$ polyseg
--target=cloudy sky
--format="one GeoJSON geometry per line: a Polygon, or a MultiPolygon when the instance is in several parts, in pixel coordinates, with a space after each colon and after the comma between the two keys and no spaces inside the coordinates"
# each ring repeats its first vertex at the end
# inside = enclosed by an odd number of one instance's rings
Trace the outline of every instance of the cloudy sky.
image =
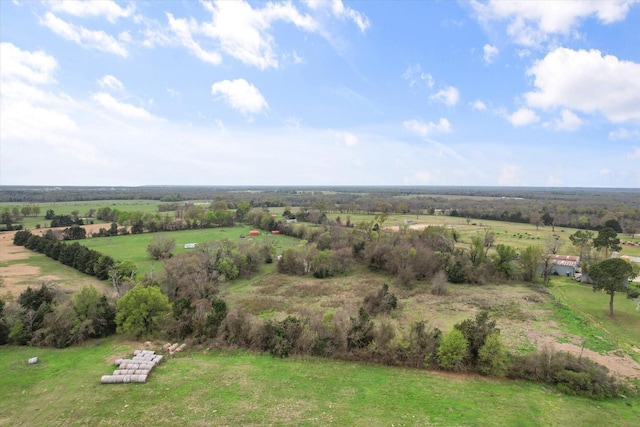
{"type": "Polygon", "coordinates": [[[640,0],[576,1],[286,1],[20,1],[0,0],[0,126],[0,185],[468,185],[513,186],[640,187],[640,0]]]}

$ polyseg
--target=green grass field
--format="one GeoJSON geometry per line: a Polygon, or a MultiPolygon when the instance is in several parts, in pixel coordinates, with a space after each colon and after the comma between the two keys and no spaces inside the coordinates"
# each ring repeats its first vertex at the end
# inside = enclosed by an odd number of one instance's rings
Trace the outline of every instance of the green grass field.
{"type": "MultiPolygon", "coordinates": [[[[47,210],[53,209],[56,215],[69,215],[74,211],[78,211],[80,218],[85,217],[86,213],[91,209],[98,209],[103,207],[107,207],[124,211],[139,211],[153,214],[158,213],[158,205],[163,202],[150,200],[105,200],[101,201],[56,202],[44,203],[29,203],[28,206],[36,206],[40,207],[40,215],[36,217],[32,216],[24,217],[23,221],[20,222],[25,228],[32,229],[38,224],[43,227],[47,226],[50,221],[44,218],[47,210]]],[[[25,204],[18,205],[14,203],[6,203],[0,203],[0,210],[7,208],[12,209],[15,207],[22,208],[25,204]]],[[[92,218],[97,223],[102,222],[92,218]]]]}
{"type": "Polygon", "coordinates": [[[64,350],[8,347],[0,353],[0,426],[142,425],[193,426],[339,425],[398,426],[581,426],[600,425],[604,422],[618,426],[636,426],[640,415],[640,400],[636,397],[597,401],[559,394],[555,390],[531,383],[493,380],[475,376],[463,376],[318,359],[275,359],[270,356],[238,352],[192,350],[170,359],[155,370],[146,384],[99,384],[100,377],[113,371],[111,361],[132,351],[136,346],[116,338],[64,350]],[[39,365],[27,365],[27,358],[40,357],[39,365]]]}
{"type": "MultiPolygon", "coordinates": [[[[554,278],[549,289],[561,303],[571,308],[574,314],[568,315],[578,319],[578,323],[590,328],[597,328],[595,333],[584,333],[587,337],[591,336],[595,337],[594,342],[608,343],[600,350],[611,350],[610,346],[626,349],[640,363],[640,354],[632,348],[640,349],[640,307],[633,301],[626,298],[624,294],[617,293],[614,299],[614,317],[609,317],[609,296],[603,292],[594,293],[590,285],[581,284],[564,278],[554,278]]],[[[576,322],[567,321],[568,324],[576,324],[576,322]]]]}
{"type": "MultiPolygon", "coordinates": [[[[185,243],[196,243],[201,244],[226,238],[236,243],[248,241],[251,228],[246,226],[237,226],[229,228],[218,228],[176,231],[163,233],[153,233],[84,239],[79,241],[82,245],[110,256],[117,260],[130,260],[138,266],[139,273],[144,274],[153,268],[157,271],[162,268],[162,262],[153,260],[146,251],[147,246],[151,243],[156,235],[163,234],[167,237],[175,240],[175,245],[174,255],[189,250],[184,248],[185,243]],[[241,235],[245,235],[246,239],[240,239],[241,235]]],[[[281,251],[286,248],[297,245],[299,240],[283,235],[272,235],[267,232],[262,232],[259,236],[250,238],[256,241],[261,241],[265,240],[272,241],[277,251],[281,251]]]]}

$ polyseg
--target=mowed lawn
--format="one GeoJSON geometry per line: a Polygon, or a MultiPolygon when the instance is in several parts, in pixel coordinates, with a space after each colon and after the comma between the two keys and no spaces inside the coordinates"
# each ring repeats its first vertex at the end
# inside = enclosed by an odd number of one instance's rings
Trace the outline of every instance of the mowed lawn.
{"type": "Polygon", "coordinates": [[[270,356],[239,352],[192,350],[170,359],[155,370],[145,384],[100,384],[100,377],[114,370],[112,360],[133,351],[138,345],[113,338],[79,347],[61,350],[3,346],[0,356],[0,426],[141,425],[175,426],[354,425],[381,426],[461,426],[580,426],[610,424],[618,426],[636,426],[640,417],[640,398],[632,397],[595,401],[586,398],[563,395],[550,388],[536,384],[406,369],[393,368],[319,359],[275,359],[270,356]],[[27,359],[34,356],[41,358],[37,365],[27,365],[27,359]]]}
{"type": "Polygon", "coordinates": [[[251,241],[271,241],[278,252],[286,248],[297,245],[300,240],[282,235],[273,235],[262,230],[260,236],[249,237],[250,226],[237,226],[236,227],[187,230],[156,233],[145,233],[133,235],[89,238],[77,241],[82,245],[110,256],[117,260],[122,261],[128,260],[134,262],[138,267],[139,273],[144,274],[153,268],[157,271],[162,268],[162,263],[151,258],[147,251],[147,247],[157,236],[162,235],[175,241],[175,249],[172,253],[176,254],[193,249],[185,249],[184,245],[188,243],[202,244],[207,242],[228,239],[236,244],[251,241]]]}
{"type": "MultiPolygon", "coordinates": [[[[614,317],[609,317],[609,295],[603,292],[594,292],[591,286],[562,278],[553,278],[550,290],[561,302],[567,305],[595,326],[607,333],[618,341],[618,346],[630,350],[637,349],[630,354],[637,353],[640,349],[640,307],[636,301],[630,300],[622,293],[616,293],[614,300],[614,317]]],[[[635,358],[640,360],[640,354],[635,358]]]]}

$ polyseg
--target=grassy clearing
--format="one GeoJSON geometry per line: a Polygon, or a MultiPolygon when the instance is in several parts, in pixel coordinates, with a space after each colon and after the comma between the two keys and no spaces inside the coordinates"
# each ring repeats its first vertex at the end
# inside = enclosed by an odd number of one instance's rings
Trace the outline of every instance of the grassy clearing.
{"type": "MultiPolygon", "coordinates": [[[[250,228],[245,226],[238,226],[230,228],[221,228],[186,230],[162,233],[147,233],[131,235],[95,238],[91,238],[79,241],[79,243],[89,248],[111,256],[117,260],[130,260],[138,266],[138,271],[143,274],[153,269],[157,271],[163,267],[161,261],[152,260],[146,250],[147,246],[151,243],[156,235],[163,234],[170,238],[175,240],[176,245],[174,253],[180,253],[189,250],[184,248],[185,243],[196,243],[201,244],[226,238],[234,242],[248,241],[248,239],[240,239],[241,235],[248,236],[250,228]]],[[[258,241],[267,240],[272,241],[277,251],[296,245],[300,242],[287,236],[266,234],[264,232],[259,236],[250,238],[258,241]]]]}
{"type": "Polygon", "coordinates": [[[496,380],[316,359],[275,359],[266,355],[256,355],[242,352],[192,351],[168,361],[156,369],[147,384],[100,385],[99,378],[114,368],[108,362],[134,348],[133,344],[112,339],[82,347],[63,350],[6,347],[0,355],[0,366],[7,367],[0,372],[0,425],[22,426],[43,425],[131,425],[135,423],[169,426],[200,425],[243,425],[250,426],[273,425],[455,425],[482,426],[599,425],[605,419],[615,420],[616,426],[635,426],[640,416],[640,401],[637,397],[602,401],[563,395],[536,384],[496,380]],[[28,366],[26,359],[37,355],[42,363],[28,366]]]}
{"type": "Polygon", "coordinates": [[[10,292],[16,297],[29,286],[35,286],[40,279],[45,278],[56,283],[59,288],[66,292],[70,293],[80,290],[84,286],[92,286],[102,292],[108,291],[110,285],[95,278],[80,272],[70,267],[64,265],[41,254],[30,252],[28,258],[24,259],[0,262],[0,267],[22,270],[24,265],[28,268],[27,274],[21,274],[14,276],[13,273],[7,273],[9,277],[0,284],[0,294],[4,294],[10,292]],[[11,282],[11,286],[3,282],[11,282]]]}
{"type": "MultiPolygon", "coordinates": [[[[554,277],[549,289],[562,304],[571,308],[574,313],[574,320],[566,321],[568,325],[579,323],[583,336],[590,337],[596,342],[600,341],[604,345],[600,350],[592,348],[597,351],[609,350],[608,347],[621,348],[629,350],[633,348],[640,349],[640,313],[636,304],[622,294],[616,295],[614,302],[614,318],[609,317],[608,312],[609,296],[602,292],[593,292],[591,286],[577,283],[567,279],[554,277]],[[590,332],[591,328],[596,328],[596,332],[590,332]],[[600,333],[596,335],[599,329],[600,333]]],[[[636,360],[640,361],[640,354],[634,351],[629,352],[636,360]]]]}

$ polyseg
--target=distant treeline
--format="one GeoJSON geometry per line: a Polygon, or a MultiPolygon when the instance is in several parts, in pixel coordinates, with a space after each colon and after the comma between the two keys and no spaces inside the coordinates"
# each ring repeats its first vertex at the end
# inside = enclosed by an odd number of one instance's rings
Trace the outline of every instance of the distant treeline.
{"type": "MultiPolygon", "coordinates": [[[[158,212],[174,212],[177,220],[191,221],[185,228],[199,228],[204,221],[199,218],[194,226],[188,215],[198,215],[197,209],[207,210],[201,206],[195,206],[189,201],[200,200],[210,201],[212,210],[235,210],[242,206],[265,209],[295,207],[303,211],[319,211],[327,215],[338,214],[399,214],[414,215],[437,214],[457,216],[465,220],[494,220],[533,224],[537,226],[568,227],[597,230],[604,227],[607,221],[614,220],[620,225],[619,232],[634,234],[640,231],[640,189],[537,188],[517,187],[284,187],[124,187],[110,188],[88,187],[5,187],[0,191],[0,201],[29,204],[62,201],[97,200],[123,200],[142,199],[159,201],[158,212]]],[[[19,219],[20,209],[12,211],[3,212],[3,224],[15,224],[19,219]]],[[[98,212],[97,219],[120,224],[128,219],[121,218],[114,213],[104,214],[98,212]]],[[[204,223],[213,218],[205,218],[204,223]]]]}

